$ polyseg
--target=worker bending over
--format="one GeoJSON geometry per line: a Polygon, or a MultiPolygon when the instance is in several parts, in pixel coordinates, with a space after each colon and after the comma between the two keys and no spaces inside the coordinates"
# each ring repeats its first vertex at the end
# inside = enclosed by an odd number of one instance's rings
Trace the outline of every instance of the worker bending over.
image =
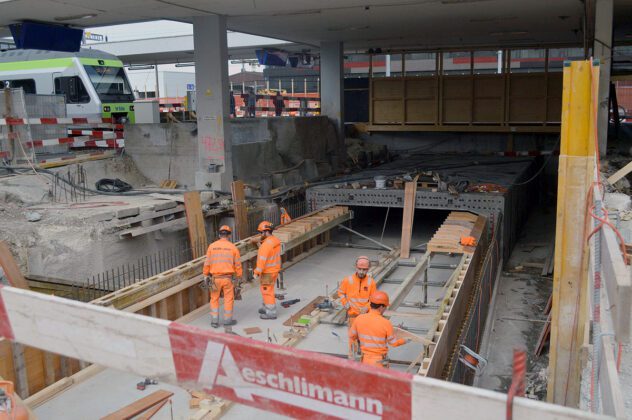
{"type": "Polygon", "coordinates": [[[261,243],[258,252],[256,267],[254,271],[254,277],[259,280],[263,302],[263,306],[259,310],[261,319],[277,319],[275,292],[275,283],[281,268],[281,243],[279,239],[272,235],[273,227],[272,222],[264,221],[259,224],[258,229],[261,235],[261,243]]]}
{"type": "Polygon", "coordinates": [[[209,245],[203,269],[205,283],[210,290],[210,298],[211,326],[215,328],[219,327],[219,305],[220,295],[223,294],[224,300],[224,326],[230,326],[237,323],[233,318],[234,288],[233,282],[238,280],[242,275],[242,269],[239,250],[230,240],[232,229],[225,225],[220,227],[218,240],[209,245]]]}
{"type": "Polygon", "coordinates": [[[370,296],[370,308],[369,312],[358,316],[354,321],[349,331],[349,340],[354,343],[359,341],[362,355],[362,363],[374,366],[383,367],[388,367],[388,345],[395,347],[405,344],[411,341],[410,339],[396,339],[393,331],[393,327],[390,321],[383,317],[383,313],[387,308],[389,304],[389,297],[385,292],[377,291],[370,296]]]}
{"type": "Polygon", "coordinates": [[[280,207],[280,224],[283,225],[284,225],[291,222],[292,219],[291,218],[287,211],[284,207],[280,207]]]}

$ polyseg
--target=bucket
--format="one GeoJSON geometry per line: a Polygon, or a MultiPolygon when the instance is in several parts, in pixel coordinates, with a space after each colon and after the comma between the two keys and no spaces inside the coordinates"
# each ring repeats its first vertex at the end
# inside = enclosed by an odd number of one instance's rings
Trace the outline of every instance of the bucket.
{"type": "Polygon", "coordinates": [[[376,184],[375,187],[377,189],[385,189],[386,187],[386,177],[384,176],[376,176],[375,178],[374,176],[375,184],[376,184]]]}

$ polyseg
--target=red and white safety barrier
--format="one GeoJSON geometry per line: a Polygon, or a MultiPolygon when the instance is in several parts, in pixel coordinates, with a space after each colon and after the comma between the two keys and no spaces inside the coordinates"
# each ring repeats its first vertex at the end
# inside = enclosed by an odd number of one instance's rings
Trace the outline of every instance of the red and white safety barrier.
{"type": "MultiPolygon", "coordinates": [[[[500,393],[365,365],[334,357],[258,341],[168,321],[10,287],[0,287],[0,335],[17,342],[81,360],[205,392],[240,403],[298,418],[409,419],[451,419],[486,420],[492,418],[505,418],[507,396],[500,393]]],[[[513,418],[517,420],[582,419],[594,418],[590,413],[518,397],[514,401],[513,418]]]]}
{"type": "Polygon", "coordinates": [[[554,155],[559,156],[559,150],[546,150],[542,151],[538,150],[533,150],[531,151],[509,151],[495,152],[496,156],[519,157],[532,157],[541,156],[554,155]]]}
{"type": "Polygon", "coordinates": [[[45,125],[68,124],[93,124],[106,123],[110,124],[113,122],[112,118],[100,118],[96,117],[90,118],[85,117],[63,118],[56,118],[53,117],[49,118],[0,118],[0,125],[6,125],[13,126],[30,124],[31,125],[45,125]]]}
{"type": "Polygon", "coordinates": [[[103,139],[121,139],[124,137],[124,133],[120,131],[107,131],[93,130],[73,129],[69,129],[68,132],[69,135],[78,136],[90,136],[94,138],[103,139]]]}
{"type": "Polygon", "coordinates": [[[49,147],[63,145],[68,145],[71,147],[124,147],[124,139],[119,137],[103,140],[90,136],[80,136],[76,137],[67,137],[30,141],[25,143],[25,146],[29,148],[36,148],[49,147]]]}
{"type": "Polygon", "coordinates": [[[2,158],[9,157],[10,153],[11,152],[5,151],[0,151],[0,158],[2,158]]]}
{"type": "Polygon", "coordinates": [[[161,113],[182,112],[187,110],[183,107],[161,107],[160,110],[161,113]]]}

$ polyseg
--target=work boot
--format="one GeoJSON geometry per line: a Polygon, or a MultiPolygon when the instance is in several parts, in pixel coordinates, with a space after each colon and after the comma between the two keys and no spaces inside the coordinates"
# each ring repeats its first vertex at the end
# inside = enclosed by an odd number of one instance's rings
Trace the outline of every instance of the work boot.
{"type": "Polygon", "coordinates": [[[260,315],[261,320],[262,319],[268,319],[272,320],[277,318],[277,314],[276,305],[265,305],[265,309],[264,313],[260,315]]]}
{"type": "Polygon", "coordinates": [[[258,313],[261,314],[265,314],[266,312],[266,310],[265,305],[263,306],[260,308],[259,307],[258,313]]]}
{"type": "Polygon", "coordinates": [[[219,318],[215,317],[212,317],[211,322],[211,326],[214,328],[218,328],[219,326],[219,318]]]}
{"type": "Polygon", "coordinates": [[[223,325],[226,326],[232,326],[237,324],[237,320],[235,320],[231,318],[228,318],[224,320],[223,325]]]}

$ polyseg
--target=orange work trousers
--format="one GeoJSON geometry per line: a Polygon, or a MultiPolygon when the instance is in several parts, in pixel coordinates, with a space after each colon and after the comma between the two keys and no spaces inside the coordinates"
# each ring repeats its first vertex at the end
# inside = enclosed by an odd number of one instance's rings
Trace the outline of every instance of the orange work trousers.
{"type": "Polygon", "coordinates": [[[217,290],[210,292],[210,300],[211,318],[219,318],[220,295],[223,291],[224,298],[224,319],[231,319],[233,315],[234,293],[234,289],[232,281],[232,277],[223,276],[212,277],[217,290]]]}
{"type": "Polygon", "coordinates": [[[278,273],[268,273],[266,274],[262,274],[260,278],[260,289],[264,305],[274,306],[276,304],[275,291],[276,280],[278,276],[278,273]]]}
{"type": "Polygon", "coordinates": [[[384,356],[379,354],[363,353],[362,356],[362,363],[365,364],[377,367],[384,368],[388,368],[388,364],[384,364],[383,359],[384,361],[384,356]]]}
{"type": "MultiPolygon", "coordinates": [[[[348,358],[352,360],[356,357],[355,356],[354,354],[357,349],[359,349],[359,344],[358,340],[353,341],[349,338],[348,345],[348,358]]],[[[357,315],[349,315],[349,313],[347,313],[348,318],[347,320],[348,328],[348,332],[349,332],[357,315]]],[[[348,333],[346,337],[350,337],[348,333]]]]}

